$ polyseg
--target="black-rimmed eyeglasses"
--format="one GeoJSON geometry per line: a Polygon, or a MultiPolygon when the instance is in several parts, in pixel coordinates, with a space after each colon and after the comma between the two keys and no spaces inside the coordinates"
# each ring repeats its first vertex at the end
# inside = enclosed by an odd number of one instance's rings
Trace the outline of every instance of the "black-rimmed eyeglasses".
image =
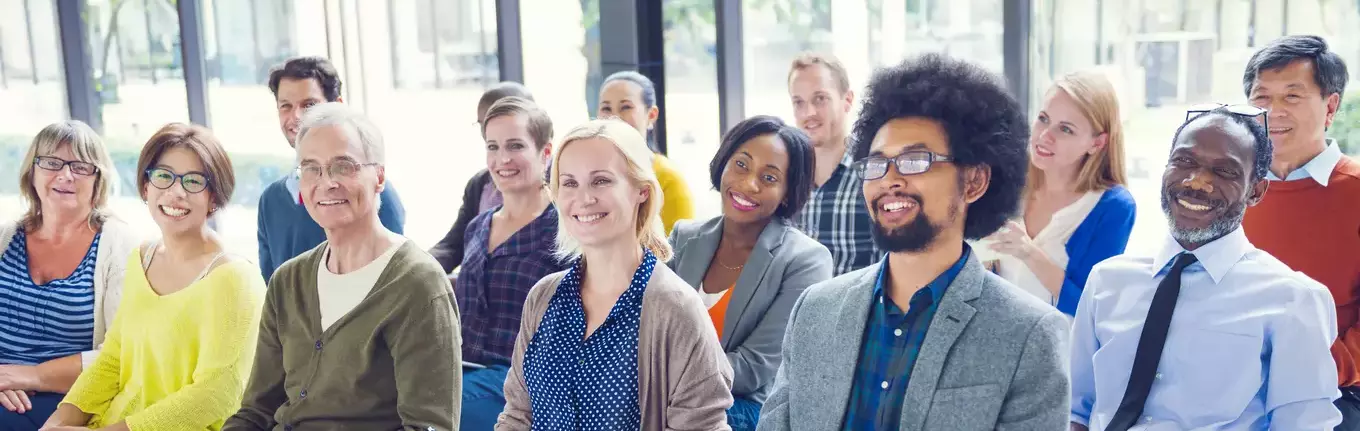
{"type": "Polygon", "coordinates": [[[1232,105],[1217,103],[1209,103],[1196,105],[1187,110],[1185,121],[1187,122],[1196,116],[1211,112],[1216,110],[1222,108],[1234,115],[1255,119],[1259,117],[1260,124],[1268,130],[1268,110],[1253,105],[1245,104],[1236,104],[1232,105]]]}
{"type": "Polygon", "coordinates": [[[70,167],[72,173],[78,176],[88,176],[95,175],[99,170],[97,166],[91,163],[75,160],[68,161],[57,157],[47,156],[36,156],[33,163],[40,168],[50,171],[58,172],[68,166],[70,167]]]}
{"type": "Polygon", "coordinates": [[[871,156],[857,161],[852,164],[852,169],[863,181],[870,181],[880,179],[886,175],[890,167],[895,165],[900,175],[917,175],[928,171],[934,163],[954,161],[952,157],[927,151],[909,151],[893,157],[871,156]]]}

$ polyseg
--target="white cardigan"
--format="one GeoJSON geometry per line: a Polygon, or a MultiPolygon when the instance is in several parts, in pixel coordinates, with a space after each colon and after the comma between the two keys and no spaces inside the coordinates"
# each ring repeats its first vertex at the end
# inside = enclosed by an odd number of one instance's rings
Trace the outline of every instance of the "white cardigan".
{"type": "MultiPolygon", "coordinates": [[[[121,298],[124,276],[131,251],[141,242],[128,225],[111,217],[104,222],[99,246],[96,252],[96,260],[94,284],[94,311],[93,350],[81,353],[81,360],[84,368],[91,366],[97,357],[104,340],[105,333],[112,323],[121,298]]],[[[17,224],[13,222],[0,223],[0,253],[7,249],[17,230],[17,224]]]]}

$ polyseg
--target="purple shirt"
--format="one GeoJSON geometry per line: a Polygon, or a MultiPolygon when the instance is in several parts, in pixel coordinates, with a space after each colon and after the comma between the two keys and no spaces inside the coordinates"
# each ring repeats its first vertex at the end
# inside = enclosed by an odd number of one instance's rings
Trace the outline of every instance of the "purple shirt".
{"type": "Polygon", "coordinates": [[[478,209],[478,215],[500,206],[503,204],[503,195],[496,187],[493,181],[487,181],[483,187],[483,191],[480,197],[478,209]]]}
{"type": "Polygon", "coordinates": [[[514,344],[519,330],[523,307],[528,293],[539,280],[550,274],[565,270],[568,266],[553,255],[558,225],[558,212],[550,205],[537,218],[514,233],[494,251],[487,252],[492,220],[496,208],[480,213],[468,225],[464,258],[455,288],[455,297],[461,317],[463,361],[487,365],[510,365],[514,344]]]}

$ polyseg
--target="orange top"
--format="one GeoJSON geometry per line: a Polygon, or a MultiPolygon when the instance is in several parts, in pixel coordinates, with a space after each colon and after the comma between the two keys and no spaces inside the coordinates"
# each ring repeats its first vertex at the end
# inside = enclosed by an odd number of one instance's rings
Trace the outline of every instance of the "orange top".
{"type": "Polygon", "coordinates": [[[714,305],[708,309],[709,314],[720,340],[722,339],[723,333],[722,333],[725,320],[725,316],[734,286],[728,288],[714,305]]]}
{"type": "Polygon", "coordinates": [[[1360,386],[1360,216],[1360,164],[1344,156],[1333,172],[1326,187],[1310,179],[1293,181],[1272,181],[1262,201],[1257,205],[1248,209],[1243,224],[1248,239],[1258,248],[1269,253],[1293,269],[1301,272],[1328,287],[1337,306],[1338,338],[1332,348],[1341,387],[1360,386]]]}

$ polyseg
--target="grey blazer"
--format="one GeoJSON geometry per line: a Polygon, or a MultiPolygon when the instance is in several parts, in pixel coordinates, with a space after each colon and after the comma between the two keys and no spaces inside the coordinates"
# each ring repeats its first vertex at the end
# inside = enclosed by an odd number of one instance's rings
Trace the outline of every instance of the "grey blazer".
{"type": "MultiPolygon", "coordinates": [[[[1068,362],[1069,324],[1061,313],[986,271],[976,258],[971,256],[942,298],[920,350],[905,394],[900,421],[900,430],[1025,430],[1056,431],[1068,429],[1070,407],[1068,362]]],[[[839,430],[843,423],[875,285],[881,262],[809,288],[794,307],[783,346],[783,361],[770,397],[763,407],[758,430],[839,430]]]]}
{"type": "MultiPolygon", "coordinates": [[[[809,286],[832,278],[832,258],[828,248],[777,219],[770,222],[759,235],[757,242],[740,274],[728,305],[722,330],[721,345],[734,371],[733,395],[762,403],[768,395],[780,362],[780,352],[789,315],[798,297],[809,286]]],[[[702,282],[721,240],[723,218],[719,216],[704,222],[680,222],[673,229],[670,241],[676,253],[669,265],[683,280],[696,289],[702,282]]]]}

